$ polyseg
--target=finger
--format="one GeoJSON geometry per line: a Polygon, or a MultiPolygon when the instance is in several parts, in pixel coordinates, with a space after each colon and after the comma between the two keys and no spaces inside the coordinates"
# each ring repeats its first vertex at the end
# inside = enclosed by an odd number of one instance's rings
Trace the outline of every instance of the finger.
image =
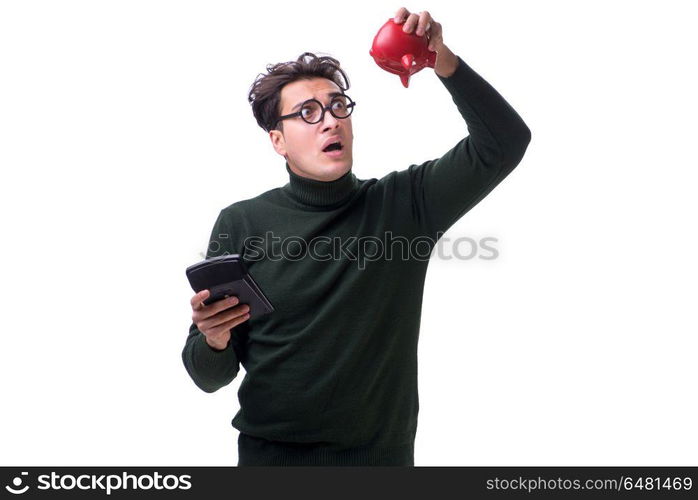
{"type": "Polygon", "coordinates": [[[248,312],[244,314],[236,317],[218,326],[214,331],[208,334],[214,336],[219,335],[224,332],[229,330],[241,324],[249,319],[250,315],[248,312]]]}
{"type": "Polygon", "coordinates": [[[431,37],[441,37],[442,35],[442,25],[439,23],[432,20],[431,25],[431,27],[429,31],[431,37]]]}
{"type": "Polygon", "coordinates": [[[422,36],[429,28],[432,20],[431,16],[428,11],[424,11],[419,14],[419,17],[416,32],[417,36],[422,36]]]}
{"type": "Polygon", "coordinates": [[[204,307],[203,301],[207,299],[210,294],[209,290],[205,289],[200,291],[191,298],[190,303],[193,310],[198,310],[204,307]]]}
{"type": "Polygon", "coordinates": [[[405,19],[410,13],[409,12],[405,7],[401,7],[396,13],[394,18],[394,22],[398,24],[402,23],[405,19]]]}
{"type": "Polygon", "coordinates": [[[442,31],[440,23],[434,22],[429,33],[429,50],[433,50],[436,48],[437,44],[442,43],[442,31]]]}
{"type": "Polygon", "coordinates": [[[419,18],[419,16],[415,13],[413,13],[408,16],[406,21],[405,22],[403,27],[403,31],[407,33],[411,33],[414,29],[418,22],[419,18]]]}
{"type": "Polygon", "coordinates": [[[218,314],[210,318],[206,322],[206,327],[209,329],[215,328],[249,312],[249,305],[245,304],[242,304],[232,309],[218,314]]]}
{"type": "Polygon", "coordinates": [[[238,304],[239,300],[237,296],[232,296],[227,298],[219,300],[202,308],[195,311],[193,317],[194,322],[197,323],[207,319],[217,314],[222,311],[238,304]]]}
{"type": "Polygon", "coordinates": [[[223,311],[239,304],[239,298],[236,296],[229,296],[231,297],[224,298],[217,301],[207,307],[207,316],[209,317],[214,316],[219,313],[223,311]]]}

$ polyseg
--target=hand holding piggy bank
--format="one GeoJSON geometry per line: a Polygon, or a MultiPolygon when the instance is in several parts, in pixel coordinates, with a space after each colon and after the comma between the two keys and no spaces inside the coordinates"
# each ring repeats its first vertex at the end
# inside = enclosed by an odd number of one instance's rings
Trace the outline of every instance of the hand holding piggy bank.
{"type": "Polygon", "coordinates": [[[437,54],[441,48],[448,50],[443,44],[441,25],[433,20],[428,12],[424,11],[419,14],[411,13],[403,7],[397,11],[394,19],[389,19],[380,29],[374,38],[372,47],[369,52],[379,66],[386,71],[399,75],[403,86],[407,88],[412,74],[416,73],[425,67],[435,68],[437,61],[437,54]]]}

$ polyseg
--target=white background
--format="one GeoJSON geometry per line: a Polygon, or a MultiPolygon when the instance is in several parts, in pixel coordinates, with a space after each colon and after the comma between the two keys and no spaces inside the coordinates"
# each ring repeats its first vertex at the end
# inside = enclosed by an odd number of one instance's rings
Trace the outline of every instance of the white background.
{"type": "MultiPolygon", "coordinates": [[[[454,103],[430,68],[414,75],[407,90],[367,54],[376,31],[402,4],[375,0],[368,5],[324,2],[20,1],[0,3],[0,140],[2,239],[2,308],[0,465],[236,465],[238,432],[229,423],[238,409],[237,390],[245,371],[229,386],[209,395],[197,389],[180,360],[191,317],[185,267],[200,260],[219,209],[288,182],[284,164],[254,120],[247,99],[248,87],[268,63],[292,60],[306,50],[339,58],[352,81],[348,92],[356,101],[354,171],[359,178],[377,177],[441,155],[468,133],[454,103]]],[[[412,11],[428,10],[443,26],[445,43],[505,97],[530,127],[533,139],[521,164],[500,186],[455,225],[445,236],[497,237],[498,260],[432,260],[427,277],[419,347],[420,411],[415,465],[695,465],[698,461],[696,267],[696,166],[696,36],[689,2],[434,1],[406,6],[412,11]]]]}

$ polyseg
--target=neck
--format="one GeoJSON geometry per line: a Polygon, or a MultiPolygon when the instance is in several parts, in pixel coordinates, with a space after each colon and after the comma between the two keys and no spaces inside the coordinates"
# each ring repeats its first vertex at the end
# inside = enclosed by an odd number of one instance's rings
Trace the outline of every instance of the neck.
{"type": "Polygon", "coordinates": [[[289,175],[289,183],[282,188],[293,198],[300,203],[315,207],[330,207],[340,205],[349,199],[359,186],[358,181],[351,169],[339,178],[331,181],[322,181],[305,177],[294,172],[286,162],[286,169],[289,175]]]}

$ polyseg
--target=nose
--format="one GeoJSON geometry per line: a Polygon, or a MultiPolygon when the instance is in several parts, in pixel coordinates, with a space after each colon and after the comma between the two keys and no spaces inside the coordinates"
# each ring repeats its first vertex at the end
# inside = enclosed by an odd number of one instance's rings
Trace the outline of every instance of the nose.
{"type": "Polygon", "coordinates": [[[322,124],[323,131],[330,130],[328,129],[338,128],[340,120],[333,116],[330,112],[326,110],[325,113],[322,124]]]}

